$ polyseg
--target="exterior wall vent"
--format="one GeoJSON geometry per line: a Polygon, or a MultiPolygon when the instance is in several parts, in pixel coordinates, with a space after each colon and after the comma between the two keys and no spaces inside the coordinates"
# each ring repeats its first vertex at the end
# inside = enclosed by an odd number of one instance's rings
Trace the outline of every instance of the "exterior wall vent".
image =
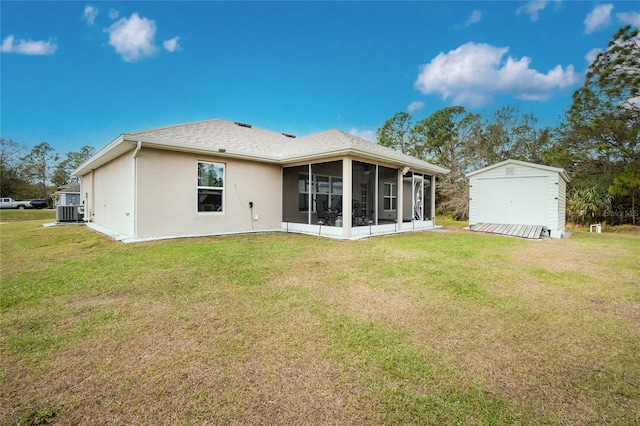
{"type": "Polygon", "coordinates": [[[515,167],[506,167],[506,176],[515,176],[515,167]]]}
{"type": "Polygon", "coordinates": [[[239,122],[233,122],[237,125],[241,127],[249,128],[253,128],[252,127],[250,124],[239,122]]]}

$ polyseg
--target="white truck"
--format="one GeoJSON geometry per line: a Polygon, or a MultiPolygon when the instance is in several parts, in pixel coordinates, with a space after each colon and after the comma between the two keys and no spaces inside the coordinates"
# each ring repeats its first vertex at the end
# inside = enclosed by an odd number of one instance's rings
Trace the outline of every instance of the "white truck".
{"type": "Polygon", "coordinates": [[[11,198],[0,198],[0,209],[19,209],[32,208],[31,200],[16,201],[11,198]]]}

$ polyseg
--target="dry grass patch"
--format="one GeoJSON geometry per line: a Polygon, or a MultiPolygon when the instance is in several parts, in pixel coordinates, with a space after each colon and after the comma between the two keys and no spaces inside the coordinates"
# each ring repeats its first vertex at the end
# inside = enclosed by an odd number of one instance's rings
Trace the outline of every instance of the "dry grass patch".
{"type": "Polygon", "coordinates": [[[568,240],[538,242],[464,232],[410,234],[348,242],[288,234],[274,234],[180,240],[124,245],[79,227],[41,228],[36,221],[1,225],[2,282],[0,414],[4,424],[33,424],[46,419],[61,424],[634,424],[640,416],[640,271],[637,259],[640,241],[636,236],[575,234],[568,240]]]}

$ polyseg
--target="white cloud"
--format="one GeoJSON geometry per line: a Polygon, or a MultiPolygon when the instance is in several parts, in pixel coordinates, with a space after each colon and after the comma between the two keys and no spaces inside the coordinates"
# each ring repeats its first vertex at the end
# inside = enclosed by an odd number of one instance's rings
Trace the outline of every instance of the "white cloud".
{"type": "Polygon", "coordinates": [[[453,103],[475,107],[486,105],[494,96],[507,94],[523,100],[544,100],[550,98],[555,89],[571,86],[579,82],[572,65],[569,65],[565,70],[559,65],[545,74],[531,68],[531,59],[527,57],[516,59],[509,56],[504,60],[508,47],[496,47],[486,44],[477,44],[469,42],[447,53],[441,53],[428,64],[422,66],[421,71],[414,85],[416,89],[425,94],[439,93],[443,99],[452,99],[453,103]]]}
{"type": "Polygon", "coordinates": [[[119,16],[119,12],[116,10],[112,8],[110,10],[109,8],[108,14],[109,18],[113,20],[117,19],[119,16]]]}
{"type": "Polygon", "coordinates": [[[480,22],[482,19],[482,12],[479,10],[474,10],[468,19],[465,24],[467,26],[480,22]]]}
{"type": "Polygon", "coordinates": [[[146,18],[140,18],[138,13],[133,13],[129,19],[123,18],[117,21],[104,30],[109,33],[109,45],[113,46],[118,54],[127,62],[136,62],[147,57],[153,56],[157,52],[158,48],[154,44],[154,39],[156,32],[156,27],[155,22],[146,18]]]}
{"type": "Polygon", "coordinates": [[[587,16],[584,21],[585,27],[585,33],[590,34],[600,29],[607,27],[611,22],[611,12],[614,7],[612,4],[603,4],[595,7],[587,16]]]}
{"type": "Polygon", "coordinates": [[[96,18],[98,14],[98,10],[92,6],[88,5],[84,7],[84,18],[87,22],[88,25],[94,25],[95,21],[96,18]]]}
{"type": "Polygon", "coordinates": [[[636,12],[623,12],[615,14],[619,22],[624,25],[631,25],[636,27],[640,27],[640,13],[636,12]]]}
{"type": "Polygon", "coordinates": [[[407,107],[407,112],[412,113],[420,109],[425,105],[424,102],[418,101],[412,101],[407,107]]]}
{"type": "Polygon", "coordinates": [[[53,55],[56,51],[58,47],[56,44],[51,42],[51,40],[47,41],[36,41],[20,39],[16,41],[14,35],[9,35],[4,39],[0,48],[0,52],[5,53],[14,53],[28,55],[53,55]]]}
{"type": "Polygon", "coordinates": [[[625,106],[634,110],[640,110],[640,95],[639,97],[635,97],[629,98],[626,102],[625,106]]]}
{"type": "Polygon", "coordinates": [[[163,46],[167,51],[172,52],[176,51],[177,50],[181,50],[181,47],[179,43],[179,37],[174,37],[174,38],[167,40],[163,41],[163,46]]]}
{"type": "Polygon", "coordinates": [[[593,48],[586,54],[585,58],[587,61],[589,65],[595,60],[599,53],[601,53],[603,50],[599,48],[593,48]]]}
{"type": "Polygon", "coordinates": [[[538,21],[539,17],[539,12],[545,9],[547,2],[546,0],[533,0],[519,7],[516,12],[518,14],[528,14],[531,21],[538,21]]]}
{"type": "Polygon", "coordinates": [[[377,137],[375,131],[369,130],[359,130],[356,128],[351,128],[348,133],[355,136],[368,140],[372,142],[377,142],[377,137]]]}

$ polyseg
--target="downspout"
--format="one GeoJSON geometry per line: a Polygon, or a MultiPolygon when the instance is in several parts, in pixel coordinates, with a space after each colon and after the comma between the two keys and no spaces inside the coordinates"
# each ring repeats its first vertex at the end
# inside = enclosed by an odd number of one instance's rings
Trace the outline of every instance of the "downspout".
{"type": "MultiPolygon", "coordinates": [[[[82,176],[78,176],[78,181],[80,185],[80,195],[79,202],[82,207],[83,214],[83,218],[82,222],[85,222],[84,215],[86,215],[86,207],[83,198],[83,194],[84,184],[82,178],[82,176]]],[[[56,207],[56,216],[57,214],[57,205],[56,207]]]]}
{"type": "Polygon", "coordinates": [[[82,176],[78,176],[80,185],[80,203],[82,206],[83,214],[83,218],[82,222],[90,222],[91,220],[90,212],[91,212],[90,206],[88,204],[88,193],[85,189],[85,183],[82,176]]]}
{"type": "MultiPolygon", "coordinates": [[[[89,217],[91,222],[93,222],[93,218],[95,213],[95,201],[96,197],[95,186],[95,169],[91,169],[91,186],[90,211],[90,215],[89,217]]],[[[87,204],[89,204],[88,192],[85,192],[85,196],[87,199],[87,204]]]]}
{"type": "Polygon", "coordinates": [[[138,139],[137,144],[132,157],[132,206],[133,210],[132,215],[132,230],[131,235],[134,240],[137,236],[137,158],[142,147],[142,142],[138,139]]]}
{"type": "Polygon", "coordinates": [[[343,179],[343,199],[342,203],[343,225],[343,236],[347,237],[351,237],[352,227],[352,223],[353,203],[352,199],[353,195],[353,189],[352,187],[353,183],[352,160],[350,157],[345,156],[343,159],[342,175],[343,179]]]}
{"type": "Polygon", "coordinates": [[[142,142],[141,141],[137,141],[137,146],[134,152],[133,157],[134,160],[137,159],[137,158],[142,146],[142,142]]]}
{"type": "Polygon", "coordinates": [[[310,225],[312,224],[311,217],[312,219],[313,199],[314,193],[313,189],[312,170],[312,165],[310,162],[308,165],[308,192],[309,196],[308,209],[308,222],[306,222],[310,225]]]}
{"type": "Polygon", "coordinates": [[[379,212],[380,208],[379,197],[379,166],[377,163],[375,166],[375,189],[374,193],[375,201],[375,212],[374,217],[375,225],[379,225],[379,212]]]}
{"type": "Polygon", "coordinates": [[[410,168],[406,167],[402,170],[398,169],[397,174],[396,181],[398,190],[397,199],[396,222],[396,231],[402,230],[403,225],[404,213],[404,177],[410,168]]]}
{"type": "Polygon", "coordinates": [[[436,181],[435,174],[431,174],[430,191],[431,189],[431,214],[432,226],[435,227],[436,208],[435,203],[435,192],[436,188],[435,187],[436,181]]]}

